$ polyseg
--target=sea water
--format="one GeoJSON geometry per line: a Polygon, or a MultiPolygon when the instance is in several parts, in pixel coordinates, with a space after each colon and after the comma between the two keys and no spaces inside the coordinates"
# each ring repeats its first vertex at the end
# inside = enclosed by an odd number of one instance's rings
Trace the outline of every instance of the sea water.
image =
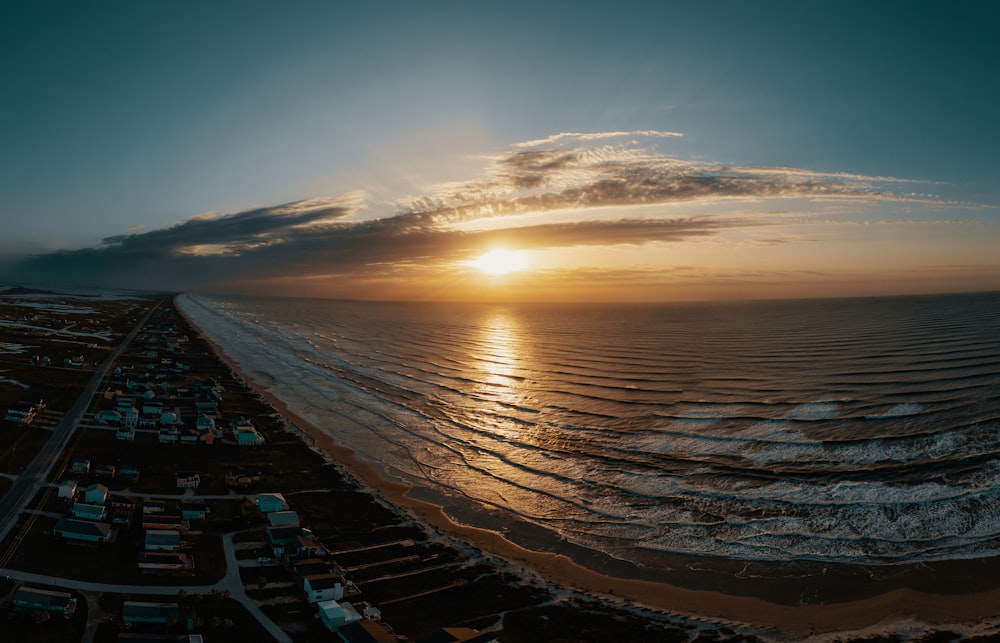
{"type": "Polygon", "coordinates": [[[632,305],[500,305],[354,302],[323,300],[180,296],[178,306],[254,380],[391,479],[411,484],[415,494],[440,504],[457,520],[497,530],[534,548],[558,551],[560,542],[642,566],[655,565],[657,557],[679,554],[753,561],[793,560],[883,565],[997,555],[1000,543],[1000,294],[736,303],[632,305]]]}

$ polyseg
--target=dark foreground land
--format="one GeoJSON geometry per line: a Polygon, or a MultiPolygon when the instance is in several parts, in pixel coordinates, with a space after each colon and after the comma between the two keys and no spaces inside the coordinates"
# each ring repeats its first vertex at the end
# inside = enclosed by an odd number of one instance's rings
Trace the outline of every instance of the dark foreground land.
{"type": "MultiPolygon", "coordinates": [[[[2,640],[69,641],[188,640],[197,633],[206,641],[444,641],[442,627],[467,634],[475,629],[503,642],[579,641],[694,642],[785,640],[777,630],[761,631],[734,624],[664,614],[615,600],[556,587],[514,565],[434,532],[362,485],[279,414],[220,359],[165,299],[107,376],[49,481],[0,545],[0,561],[8,578],[0,581],[0,622],[5,629],[2,640]],[[118,514],[113,542],[78,543],[56,534],[55,527],[74,509],[58,485],[70,479],[82,490],[97,484],[108,488],[110,508],[116,496],[133,503],[131,513],[118,514]],[[363,633],[352,627],[335,634],[320,621],[295,570],[295,559],[315,559],[346,577],[345,601],[378,616],[363,633]],[[141,569],[138,563],[147,552],[150,510],[163,506],[162,515],[189,515],[186,528],[180,526],[180,549],[190,564],[181,568],[141,569]],[[161,399],[188,432],[168,430],[150,419],[127,437],[115,423],[99,423],[97,413],[114,408],[119,399],[147,392],[147,400],[161,399]],[[258,494],[281,493],[303,528],[296,555],[276,550],[269,536],[269,516],[257,509],[258,494]],[[79,602],[72,616],[13,607],[14,589],[24,585],[71,592],[79,602]],[[125,601],[169,602],[177,611],[161,623],[125,619],[125,601]],[[210,390],[218,391],[216,426],[204,433],[191,432],[210,390]],[[241,446],[228,426],[239,417],[250,420],[264,443],[241,446]]],[[[88,338],[47,333],[37,328],[80,328],[80,319],[51,312],[27,325],[0,326],[0,342],[31,348],[0,355],[0,374],[17,384],[0,382],[0,401],[6,406],[26,397],[51,399],[37,421],[23,426],[4,420],[0,436],[0,493],[42,447],[61,411],[70,407],[100,361],[126,334],[154,300],[93,302],[92,327],[109,341],[86,342],[85,367],[68,367],[40,366],[31,356],[64,349],[63,341],[80,342],[88,338]]],[[[967,637],[947,631],[909,635],[868,635],[842,641],[991,641],[1000,637],[967,637]]],[[[31,312],[0,294],[0,318],[17,319],[31,312]]]]}

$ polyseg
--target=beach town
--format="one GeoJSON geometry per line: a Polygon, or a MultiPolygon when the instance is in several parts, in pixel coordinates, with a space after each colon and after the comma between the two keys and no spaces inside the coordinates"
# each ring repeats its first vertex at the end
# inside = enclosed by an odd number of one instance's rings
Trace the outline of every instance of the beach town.
{"type": "MultiPolygon", "coordinates": [[[[681,590],[671,593],[653,584],[606,578],[608,589],[595,590],[598,580],[565,562],[516,551],[496,537],[460,538],[440,528],[432,510],[406,499],[405,489],[369,484],[374,477],[345,450],[258,390],[175,310],[170,296],[69,294],[9,287],[0,292],[0,403],[4,414],[0,442],[0,615],[13,640],[102,642],[109,641],[412,641],[425,643],[515,641],[728,641],[839,640],[843,641],[960,640],[962,633],[940,632],[904,639],[872,627],[831,640],[832,623],[862,624],[872,613],[856,606],[778,606],[750,598],[681,590]],[[726,618],[742,600],[747,615],[757,606],[762,620],[726,618]]],[[[993,641],[989,636],[968,636],[962,640],[993,641]]]]}

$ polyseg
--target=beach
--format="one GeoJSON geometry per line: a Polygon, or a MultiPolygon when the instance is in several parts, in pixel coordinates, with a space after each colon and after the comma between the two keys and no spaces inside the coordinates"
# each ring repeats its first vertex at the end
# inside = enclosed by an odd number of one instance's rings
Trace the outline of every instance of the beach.
{"type": "MultiPolygon", "coordinates": [[[[810,581],[783,581],[780,573],[758,578],[748,568],[780,570],[782,565],[752,565],[707,557],[679,560],[678,575],[685,578],[684,586],[641,578],[598,573],[579,564],[563,553],[530,550],[509,540],[496,531],[461,524],[447,515],[440,506],[414,497],[411,486],[386,480],[372,465],[357,457],[351,449],[335,442],[327,432],[291,410],[262,383],[255,381],[218,345],[205,336],[216,352],[243,380],[253,387],[286,421],[303,432],[317,449],[351,473],[359,482],[378,493],[386,502],[401,508],[428,527],[457,540],[473,545],[492,557],[532,570],[544,579],[571,590],[604,598],[615,604],[629,603],[672,614],[736,622],[779,632],[781,637],[799,640],[821,634],[865,629],[881,624],[891,631],[893,622],[916,621],[932,626],[964,625],[987,625],[1000,615],[1000,589],[993,587],[1000,563],[996,558],[952,561],[902,568],[831,570],[815,566],[795,567],[798,572],[806,571],[810,581]],[[799,594],[802,587],[817,588],[811,597],[799,594]],[[727,591],[699,588],[726,585],[727,591]]],[[[342,415],[338,421],[348,423],[355,421],[342,415]]]]}

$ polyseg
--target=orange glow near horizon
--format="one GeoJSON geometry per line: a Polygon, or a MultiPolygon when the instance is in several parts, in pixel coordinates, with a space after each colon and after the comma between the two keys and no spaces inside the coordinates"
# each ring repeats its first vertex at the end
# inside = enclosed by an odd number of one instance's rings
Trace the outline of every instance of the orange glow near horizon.
{"type": "Polygon", "coordinates": [[[495,248],[466,263],[468,265],[488,274],[495,275],[501,275],[524,270],[528,265],[527,255],[525,251],[519,250],[511,250],[503,248],[495,248]]]}

